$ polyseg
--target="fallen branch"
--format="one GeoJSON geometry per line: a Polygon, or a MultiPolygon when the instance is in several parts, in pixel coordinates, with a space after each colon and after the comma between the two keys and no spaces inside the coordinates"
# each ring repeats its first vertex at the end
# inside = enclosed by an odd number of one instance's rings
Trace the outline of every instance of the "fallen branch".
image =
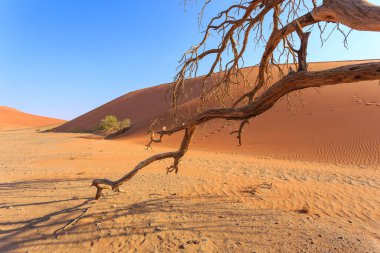
{"type": "Polygon", "coordinates": [[[178,173],[178,167],[180,160],[184,155],[187,151],[197,127],[193,125],[187,127],[179,149],[174,152],[168,152],[159,154],[152,156],[141,162],[132,170],[127,174],[123,177],[116,181],[114,181],[107,179],[97,179],[93,180],[92,184],[97,190],[96,194],[95,199],[99,199],[102,194],[102,190],[111,188],[114,191],[119,191],[119,187],[126,182],[135,176],[138,171],[144,168],[153,162],[170,158],[174,159],[173,164],[167,168],[167,173],[175,171],[173,172],[178,173]]]}

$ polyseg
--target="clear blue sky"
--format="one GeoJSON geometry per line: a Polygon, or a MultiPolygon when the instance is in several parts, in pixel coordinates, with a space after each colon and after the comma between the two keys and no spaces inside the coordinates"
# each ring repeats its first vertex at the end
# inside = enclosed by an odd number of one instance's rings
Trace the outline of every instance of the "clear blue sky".
{"type": "MultiPolygon", "coordinates": [[[[65,119],[71,119],[132,90],[172,81],[178,61],[184,51],[198,42],[202,34],[198,27],[197,16],[200,6],[192,3],[186,7],[186,12],[179,0],[152,0],[148,1],[116,0],[0,0],[0,105],[6,105],[31,113],[65,119]]],[[[343,39],[338,33],[321,48],[317,32],[312,36],[308,60],[314,61],[380,58],[380,33],[352,32],[349,38],[349,50],[345,49],[342,43],[335,43],[343,39]]],[[[215,0],[214,5],[209,8],[205,20],[225,6],[225,0],[215,0]]],[[[246,61],[246,65],[253,65],[259,60],[256,56],[246,61]]],[[[380,0],[372,0],[373,3],[380,4],[380,0]]]]}

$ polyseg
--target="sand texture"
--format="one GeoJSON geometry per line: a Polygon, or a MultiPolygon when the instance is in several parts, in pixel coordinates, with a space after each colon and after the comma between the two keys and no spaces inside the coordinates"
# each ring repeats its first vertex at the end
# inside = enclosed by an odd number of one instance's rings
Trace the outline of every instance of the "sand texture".
{"type": "Polygon", "coordinates": [[[147,152],[143,146],[131,141],[109,141],[90,138],[85,134],[37,133],[31,129],[14,131],[0,132],[0,172],[2,176],[0,187],[0,252],[349,252],[380,252],[380,199],[379,195],[380,175],[378,166],[339,165],[289,159],[271,159],[232,153],[224,153],[190,150],[183,160],[178,175],[164,173],[167,162],[155,163],[137,175],[122,188],[122,193],[107,191],[105,197],[93,202],[94,189],[89,188],[91,180],[96,177],[118,178],[141,160],[157,152],[167,151],[167,148],[157,147],[147,152]]]}

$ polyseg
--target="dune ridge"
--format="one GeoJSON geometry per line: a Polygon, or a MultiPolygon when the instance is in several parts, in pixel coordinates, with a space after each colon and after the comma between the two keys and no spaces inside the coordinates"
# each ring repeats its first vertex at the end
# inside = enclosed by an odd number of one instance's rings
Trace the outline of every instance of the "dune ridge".
{"type": "Polygon", "coordinates": [[[0,106],[0,131],[9,130],[21,129],[26,128],[36,127],[51,126],[61,124],[65,122],[64,120],[57,119],[25,113],[16,109],[10,107],[4,106],[0,106]]]}

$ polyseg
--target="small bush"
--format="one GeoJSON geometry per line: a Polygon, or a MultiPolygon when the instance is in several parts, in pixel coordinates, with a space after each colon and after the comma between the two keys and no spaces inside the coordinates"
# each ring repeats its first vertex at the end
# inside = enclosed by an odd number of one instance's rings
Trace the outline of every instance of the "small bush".
{"type": "Polygon", "coordinates": [[[120,124],[116,116],[113,115],[109,115],[102,119],[100,125],[101,130],[108,132],[113,131],[115,131],[119,129],[120,124]]]}
{"type": "Polygon", "coordinates": [[[100,127],[101,130],[106,133],[111,133],[116,132],[123,129],[127,129],[131,127],[131,120],[127,118],[122,121],[119,121],[117,117],[113,115],[108,115],[108,116],[101,120],[100,127]]]}
{"type": "Polygon", "coordinates": [[[124,120],[120,122],[120,129],[129,128],[130,128],[131,124],[131,120],[128,118],[124,119],[124,120]]]}

